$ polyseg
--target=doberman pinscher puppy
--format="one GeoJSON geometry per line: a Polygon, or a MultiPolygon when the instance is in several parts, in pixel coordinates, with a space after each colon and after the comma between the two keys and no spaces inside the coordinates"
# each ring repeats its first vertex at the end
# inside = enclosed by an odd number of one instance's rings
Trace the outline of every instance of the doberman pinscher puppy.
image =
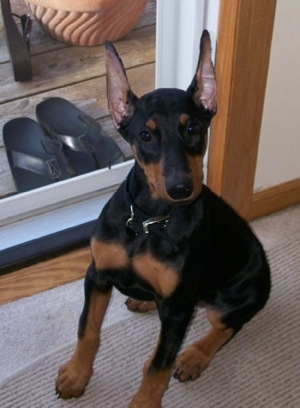
{"type": "Polygon", "coordinates": [[[132,148],[135,163],[127,178],[105,206],[97,222],[91,241],[92,262],[85,277],[85,304],[79,323],[77,347],[69,362],[60,369],[55,388],[62,398],[79,397],[84,391],[93,371],[93,362],[100,343],[100,329],[114,286],[129,297],[127,304],[130,310],[145,311],[157,306],[161,327],[159,339],[151,358],[145,364],[140,387],[129,404],[129,408],[160,408],[172,373],[181,382],[197,379],[220,348],[228,342],[267,302],[270,289],[270,272],[263,248],[247,224],[226,203],[203,184],[203,157],[206,149],[208,128],[216,110],[216,84],[213,65],[211,61],[211,44],[208,32],[204,31],[201,38],[199,62],[195,75],[187,91],[175,89],[158,89],[139,98],[131,91],[123,64],[111,43],[106,44],[107,83],[109,106],[115,126],[132,148]],[[205,306],[211,327],[207,335],[177,355],[197,305],[205,306]]]}

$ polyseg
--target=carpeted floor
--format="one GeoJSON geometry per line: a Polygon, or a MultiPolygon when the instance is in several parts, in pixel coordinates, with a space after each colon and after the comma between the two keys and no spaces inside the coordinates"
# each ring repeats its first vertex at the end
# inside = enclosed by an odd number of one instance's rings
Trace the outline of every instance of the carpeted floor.
{"type": "MultiPolygon", "coordinates": [[[[58,407],[105,408],[126,408],[140,381],[143,363],[155,346],[159,327],[156,311],[145,315],[130,314],[123,305],[125,297],[115,292],[105,322],[101,352],[97,356],[94,374],[84,396],[77,400],[63,401],[56,398],[54,391],[54,381],[58,368],[69,356],[74,346],[78,316],[81,310],[83,298],[82,280],[0,307],[0,405],[4,408],[54,408],[58,407]]],[[[256,221],[252,225],[266,248],[271,265],[273,285],[271,297],[265,309],[254,318],[216,357],[211,365],[198,381],[182,385],[173,378],[164,399],[164,408],[297,408],[300,401],[300,375],[299,352],[300,320],[300,206],[256,221]]],[[[208,325],[203,317],[203,311],[199,310],[186,340],[188,344],[206,331],[208,325]]]]}

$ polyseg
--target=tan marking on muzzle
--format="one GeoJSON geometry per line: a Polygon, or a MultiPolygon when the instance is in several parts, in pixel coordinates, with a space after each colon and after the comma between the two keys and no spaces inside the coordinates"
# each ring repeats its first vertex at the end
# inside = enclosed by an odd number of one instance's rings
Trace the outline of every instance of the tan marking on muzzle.
{"type": "Polygon", "coordinates": [[[203,174],[203,157],[199,155],[194,156],[188,155],[187,157],[189,169],[193,184],[193,192],[190,198],[193,199],[197,198],[201,192],[202,188],[203,174]]]}
{"type": "Polygon", "coordinates": [[[139,158],[135,146],[132,146],[132,150],[134,157],[136,161],[143,170],[147,180],[150,190],[152,199],[159,199],[168,200],[170,199],[166,191],[165,187],[166,181],[163,175],[162,162],[145,164],[139,158]]]}

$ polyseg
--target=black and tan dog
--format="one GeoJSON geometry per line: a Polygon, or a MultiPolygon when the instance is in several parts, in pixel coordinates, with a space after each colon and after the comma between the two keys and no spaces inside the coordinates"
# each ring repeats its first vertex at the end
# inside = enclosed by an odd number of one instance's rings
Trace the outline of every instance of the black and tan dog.
{"type": "Polygon", "coordinates": [[[56,384],[57,393],[63,398],[78,397],[83,393],[92,375],[94,359],[100,344],[99,332],[114,286],[129,297],[127,303],[128,309],[144,311],[157,306],[161,327],[159,340],[150,360],[145,363],[142,380],[139,389],[129,404],[129,408],[159,408],[173,370],[179,381],[195,380],[208,365],[218,350],[234,336],[266,303],[270,289],[270,277],[268,264],[262,247],[246,223],[223,201],[202,184],[203,160],[207,142],[207,132],[211,119],[216,112],[216,85],[213,66],[211,60],[211,46],[208,32],[204,31],[201,38],[199,62],[195,76],[186,92],[178,89],[159,89],[137,98],[130,88],[122,62],[111,44],[106,44],[106,60],[109,107],[115,126],[131,146],[135,159],[135,164],[127,178],[104,208],[99,218],[91,241],[92,261],[85,278],[85,305],[80,318],[77,347],[69,362],[60,369],[56,384]],[[206,307],[208,318],[212,326],[207,335],[177,355],[197,305],[206,307]]]}

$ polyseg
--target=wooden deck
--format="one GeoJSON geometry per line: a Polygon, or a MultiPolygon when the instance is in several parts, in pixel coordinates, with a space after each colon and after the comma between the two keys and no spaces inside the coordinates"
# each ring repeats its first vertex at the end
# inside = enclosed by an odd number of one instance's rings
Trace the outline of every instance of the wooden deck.
{"type": "MultiPolygon", "coordinates": [[[[105,130],[118,142],[126,157],[130,158],[131,153],[127,145],[115,131],[107,109],[105,71],[103,46],[85,47],[75,47],[53,40],[44,33],[36,21],[34,21],[31,42],[31,57],[33,73],[32,81],[25,82],[15,82],[14,80],[4,34],[0,39],[0,199],[16,193],[15,187],[7,160],[2,135],[3,125],[8,121],[15,118],[25,116],[35,119],[35,108],[37,104],[46,98],[54,96],[66,98],[100,123],[105,130]]],[[[118,50],[124,62],[133,91],[138,95],[142,94],[153,89],[154,85],[155,59],[155,38],[156,0],[148,0],[147,6],[135,29],[124,38],[115,43],[118,50]]],[[[11,1],[12,11],[19,15],[29,11],[24,1],[11,1]]]]}

